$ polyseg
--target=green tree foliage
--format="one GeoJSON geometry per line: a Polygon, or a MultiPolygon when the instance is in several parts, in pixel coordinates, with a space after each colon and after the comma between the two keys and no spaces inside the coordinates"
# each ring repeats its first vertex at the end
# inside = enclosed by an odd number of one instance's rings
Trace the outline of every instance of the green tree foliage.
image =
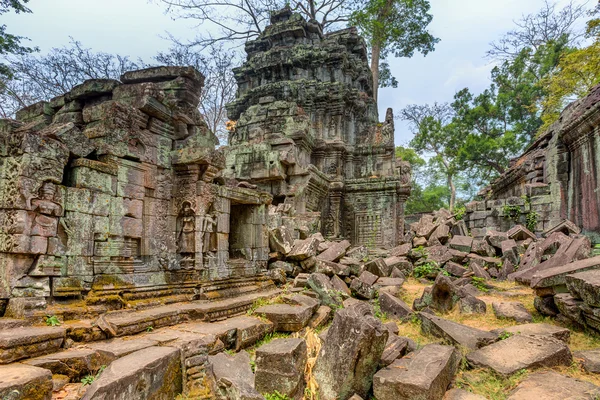
{"type": "MultiPolygon", "coordinates": [[[[4,58],[6,55],[13,54],[20,55],[30,53],[36,50],[36,49],[24,46],[20,42],[26,38],[11,34],[6,31],[6,25],[0,25],[0,58],[4,58]]],[[[29,13],[32,11],[24,5],[30,1],[28,0],[0,0],[0,16],[11,11],[18,13],[29,13]]],[[[0,63],[0,89],[3,89],[3,80],[11,76],[11,70],[5,63],[0,63]]]]}
{"type": "Polygon", "coordinates": [[[411,194],[405,205],[405,210],[406,214],[413,214],[423,212],[429,212],[448,207],[448,203],[450,196],[450,192],[447,186],[439,183],[439,178],[436,173],[423,158],[419,156],[413,148],[408,147],[398,146],[396,149],[396,157],[411,164],[412,171],[411,194]]]}
{"type": "Polygon", "coordinates": [[[454,111],[450,105],[446,103],[431,105],[409,105],[401,111],[401,118],[408,121],[414,136],[409,145],[419,154],[431,156],[428,163],[433,170],[443,174],[450,192],[449,207],[452,212],[456,201],[456,179],[460,171],[458,162],[459,151],[465,138],[464,132],[455,124],[451,123],[454,116],[454,111]]]}
{"type": "Polygon", "coordinates": [[[542,116],[543,124],[540,131],[544,130],[557,120],[562,110],[569,102],[586,95],[591,88],[600,82],[600,3],[590,14],[594,17],[587,24],[586,37],[592,40],[591,44],[585,47],[574,50],[563,55],[560,59],[555,73],[545,76],[542,82],[547,94],[543,102],[544,112],[542,116]]]}
{"type": "Polygon", "coordinates": [[[368,0],[351,15],[350,21],[351,25],[357,26],[369,44],[371,52],[371,69],[373,76],[373,88],[375,101],[377,98],[377,90],[379,86],[383,87],[390,86],[396,87],[397,82],[391,74],[388,64],[384,61],[388,55],[392,54],[396,57],[412,57],[416,51],[426,55],[433,50],[439,39],[434,37],[427,29],[433,17],[430,13],[430,4],[428,0],[368,0]]]}

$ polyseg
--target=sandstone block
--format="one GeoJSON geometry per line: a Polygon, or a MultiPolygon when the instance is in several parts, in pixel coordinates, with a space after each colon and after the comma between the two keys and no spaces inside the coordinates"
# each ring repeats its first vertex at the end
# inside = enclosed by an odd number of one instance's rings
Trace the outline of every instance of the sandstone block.
{"type": "Polygon", "coordinates": [[[261,393],[273,393],[276,391],[293,399],[302,399],[304,392],[304,371],[307,360],[307,347],[304,339],[296,338],[286,338],[284,339],[276,339],[260,347],[256,351],[256,364],[255,387],[261,393]]]}
{"type": "Polygon", "coordinates": [[[516,302],[493,302],[492,307],[497,318],[513,319],[518,322],[523,323],[532,322],[532,317],[530,313],[526,310],[522,303],[516,302]]]}
{"type": "Polygon", "coordinates": [[[587,399],[592,400],[600,396],[600,387],[584,381],[578,380],[565,376],[553,371],[544,371],[535,373],[530,375],[518,385],[508,398],[508,400],[519,400],[544,399],[577,400],[587,399]]]}
{"type": "Polygon", "coordinates": [[[15,400],[51,400],[53,387],[52,378],[52,373],[46,369],[17,363],[0,367],[0,399],[15,400]]]}

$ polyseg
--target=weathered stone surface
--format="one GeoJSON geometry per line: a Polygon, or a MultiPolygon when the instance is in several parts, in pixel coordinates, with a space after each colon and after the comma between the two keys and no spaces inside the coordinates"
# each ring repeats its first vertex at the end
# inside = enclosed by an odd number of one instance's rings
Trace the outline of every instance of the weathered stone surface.
{"type": "Polygon", "coordinates": [[[461,314],[485,314],[487,310],[487,306],[485,302],[479,299],[472,295],[468,294],[464,294],[459,301],[459,309],[461,314]]]}
{"type": "Polygon", "coordinates": [[[553,297],[555,305],[560,312],[560,314],[581,325],[585,325],[585,320],[582,314],[582,311],[580,307],[583,303],[581,300],[574,298],[571,294],[567,293],[560,293],[553,297]]]}
{"type": "Polygon", "coordinates": [[[385,348],[382,354],[381,359],[379,363],[379,367],[382,368],[387,366],[394,362],[395,360],[404,356],[409,350],[409,340],[406,338],[400,337],[390,332],[385,348]]]}
{"type": "Polygon", "coordinates": [[[281,332],[297,332],[304,328],[314,313],[312,307],[306,306],[286,304],[270,304],[258,308],[255,311],[257,315],[262,316],[270,321],[274,324],[274,330],[281,332]]]}
{"type": "Polygon", "coordinates": [[[501,328],[494,330],[495,333],[500,334],[504,332],[508,332],[515,335],[534,336],[548,336],[562,341],[568,344],[570,337],[570,330],[566,328],[561,327],[544,323],[532,323],[528,324],[524,324],[501,328]]]}
{"type": "Polygon", "coordinates": [[[495,342],[498,338],[496,334],[470,327],[426,313],[420,313],[419,315],[421,322],[421,329],[423,333],[435,336],[441,338],[448,344],[462,346],[472,350],[480,348],[495,342]]]}
{"type": "Polygon", "coordinates": [[[86,347],[106,354],[114,358],[119,358],[140,350],[157,345],[158,341],[143,338],[127,339],[122,339],[119,338],[106,341],[86,344],[86,347]]]}
{"type": "Polygon", "coordinates": [[[343,309],[336,312],[333,322],[327,333],[327,338],[320,352],[313,372],[319,386],[319,399],[326,400],[347,399],[355,393],[365,397],[371,388],[373,377],[386,344],[389,333],[379,320],[374,317],[372,308],[368,304],[360,303],[343,309]]]}
{"type": "Polygon", "coordinates": [[[379,277],[388,277],[391,272],[391,267],[386,264],[383,258],[378,258],[365,264],[365,270],[379,277]]]}
{"type": "Polygon", "coordinates": [[[307,282],[310,287],[318,296],[320,301],[324,304],[336,308],[341,304],[343,300],[333,285],[330,280],[326,275],[319,273],[315,273],[310,275],[307,282]]]}
{"type": "Polygon", "coordinates": [[[501,245],[502,241],[507,240],[509,235],[505,232],[500,232],[493,230],[489,230],[491,231],[488,231],[485,237],[489,244],[496,248],[501,249],[501,245]]]}
{"type": "Polygon", "coordinates": [[[282,254],[286,255],[291,252],[294,245],[293,236],[289,229],[285,226],[280,226],[280,227],[273,229],[269,231],[269,243],[271,251],[278,252],[282,254]]]}
{"type": "Polygon", "coordinates": [[[304,371],[307,360],[307,347],[304,339],[296,338],[287,338],[283,339],[275,339],[268,343],[260,347],[256,351],[256,356],[255,387],[258,392],[271,394],[276,391],[293,399],[302,399],[304,394],[304,371]]]}
{"type": "Polygon", "coordinates": [[[350,242],[346,240],[334,243],[326,250],[317,256],[318,259],[326,261],[337,261],[345,255],[347,250],[350,246],[350,242]]]}
{"type": "Polygon", "coordinates": [[[413,310],[405,303],[400,299],[396,297],[391,294],[384,292],[379,293],[379,304],[382,312],[386,314],[388,318],[392,318],[400,320],[403,320],[412,316],[413,310]]]}
{"type": "Polygon", "coordinates": [[[475,351],[467,354],[467,359],[470,364],[475,367],[490,368],[500,375],[507,376],[512,374],[522,369],[531,369],[543,367],[552,367],[562,365],[570,365],[572,361],[572,356],[568,348],[565,343],[559,340],[545,336],[529,336],[515,335],[475,351]]]}
{"type": "Polygon", "coordinates": [[[565,278],[568,275],[589,270],[595,270],[600,269],[600,255],[592,258],[579,260],[568,264],[538,271],[532,276],[531,283],[531,287],[535,289],[553,287],[567,284],[565,278]]]}
{"type": "Polygon", "coordinates": [[[460,355],[454,347],[431,344],[426,346],[407,357],[397,360],[386,368],[382,369],[375,374],[373,384],[374,395],[378,400],[417,399],[442,399],[457,370],[460,360],[460,355]]]}
{"type": "Polygon", "coordinates": [[[391,256],[400,257],[406,257],[410,251],[412,247],[410,243],[407,243],[400,245],[390,250],[390,254],[391,256]]]}
{"type": "Polygon", "coordinates": [[[571,294],[578,298],[583,300],[588,305],[594,307],[600,307],[600,270],[587,270],[589,271],[580,272],[565,276],[567,288],[571,294]]]}
{"type": "Polygon", "coordinates": [[[0,364],[5,364],[35,355],[43,355],[49,353],[56,352],[62,345],[65,338],[65,329],[61,327],[39,327],[22,327],[5,330],[0,332],[0,364]]]}
{"type": "Polygon", "coordinates": [[[590,383],[565,376],[553,371],[544,371],[532,374],[522,381],[513,391],[507,399],[512,400],[548,399],[575,400],[592,400],[596,398],[600,395],[600,387],[594,385],[590,383]]]}
{"type": "Polygon", "coordinates": [[[52,397],[52,391],[53,387],[52,380],[52,373],[46,369],[17,363],[0,367],[0,398],[10,400],[50,400],[52,397]]]}
{"type": "Polygon", "coordinates": [[[334,275],[331,279],[331,283],[333,287],[337,292],[342,294],[342,296],[351,296],[351,293],[349,288],[345,282],[340,278],[336,275],[334,275]]]}
{"type": "Polygon", "coordinates": [[[522,225],[516,225],[510,229],[506,232],[508,237],[517,241],[529,239],[535,240],[537,239],[534,233],[533,233],[528,229],[522,225]]]}
{"type": "Polygon", "coordinates": [[[444,396],[442,400],[486,400],[486,398],[480,395],[475,394],[462,389],[454,388],[455,389],[448,390],[444,396]]]}
{"type": "Polygon", "coordinates": [[[473,238],[468,236],[459,236],[457,235],[452,238],[449,243],[449,247],[453,249],[467,253],[471,252],[472,242],[473,244],[473,238]]]}
{"type": "Polygon", "coordinates": [[[179,350],[171,347],[150,347],[130,354],[111,363],[92,384],[85,393],[83,400],[101,399],[105,400],[114,399],[148,399],[152,398],[161,399],[173,398],[182,391],[182,377],[180,355],[179,350]]]}
{"type": "Polygon", "coordinates": [[[444,268],[450,275],[461,278],[466,272],[467,274],[468,270],[460,265],[456,263],[452,262],[448,262],[444,265],[444,268]]]}
{"type": "Polygon", "coordinates": [[[352,280],[350,288],[351,292],[357,297],[362,299],[369,300],[375,297],[376,291],[374,285],[378,278],[377,276],[373,274],[368,271],[364,271],[359,277],[352,280]]]}
{"type": "Polygon", "coordinates": [[[501,242],[502,260],[509,260],[515,265],[519,264],[519,255],[517,243],[513,239],[509,239],[501,242]]]}
{"type": "Polygon", "coordinates": [[[308,282],[308,280],[310,276],[310,274],[304,273],[300,273],[295,277],[293,285],[294,288],[302,288],[309,287],[308,282]]]}
{"type": "Polygon", "coordinates": [[[530,313],[526,310],[522,303],[516,302],[492,302],[492,307],[496,317],[500,318],[511,319],[521,323],[532,322],[532,317],[530,313]]]}
{"type": "Polygon", "coordinates": [[[308,326],[313,329],[321,328],[328,323],[331,317],[332,311],[330,307],[324,305],[319,307],[308,322],[308,326]]]}
{"type": "Polygon", "coordinates": [[[228,355],[224,353],[220,353],[214,356],[209,356],[207,370],[207,375],[214,398],[221,400],[265,400],[254,387],[254,375],[251,369],[249,355],[244,350],[232,356],[228,355]]]}
{"type": "Polygon", "coordinates": [[[537,311],[542,315],[555,316],[559,313],[559,311],[556,306],[554,300],[553,296],[542,297],[536,296],[534,299],[534,306],[537,311]]]}
{"type": "Polygon", "coordinates": [[[54,374],[59,374],[67,376],[74,381],[79,381],[84,375],[93,374],[100,369],[103,365],[107,365],[115,359],[108,354],[88,349],[71,349],[69,350],[33,358],[24,361],[24,363],[30,365],[50,370],[54,374]]]}
{"type": "Polygon", "coordinates": [[[573,355],[575,359],[580,360],[585,370],[591,373],[600,374],[600,349],[594,349],[592,350],[587,350],[574,352],[573,355]]]}
{"type": "Polygon", "coordinates": [[[302,261],[314,256],[316,256],[319,242],[316,238],[312,237],[307,239],[297,241],[287,256],[288,260],[302,261]]]}

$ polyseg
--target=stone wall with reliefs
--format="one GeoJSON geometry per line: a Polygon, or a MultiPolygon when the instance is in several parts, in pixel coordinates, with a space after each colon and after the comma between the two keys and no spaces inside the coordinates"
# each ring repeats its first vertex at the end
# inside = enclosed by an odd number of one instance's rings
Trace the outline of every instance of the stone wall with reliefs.
{"type": "Polygon", "coordinates": [[[395,158],[393,112],[388,108],[384,122],[379,122],[377,105],[372,96],[372,78],[368,63],[365,43],[354,28],[323,34],[321,26],[285,8],[271,16],[271,23],[258,38],[246,43],[247,61],[234,71],[238,85],[237,99],[227,106],[228,116],[236,124],[229,137],[229,147],[225,149],[226,161],[224,176],[250,182],[274,196],[275,201],[290,204],[299,217],[307,213],[320,213],[320,230],[328,239],[349,239],[354,243],[385,247],[394,247],[402,236],[405,198],[410,194],[410,179],[402,178],[402,174],[410,176],[410,169],[397,167],[395,158]]]}
{"type": "Polygon", "coordinates": [[[197,108],[204,77],[191,67],[157,67],[123,74],[120,80],[89,80],[49,102],[41,102],[18,111],[16,120],[0,120],[0,299],[11,299],[6,313],[18,314],[34,303],[36,307],[47,299],[85,299],[88,305],[119,309],[125,302],[170,296],[186,299],[206,297],[206,290],[235,292],[235,287],[269,284],[261,275],[267,268],[268,252],[266,207],[272,200],[268,193],[237,186],[218,184],[216,178],[225,165],[225,157],[215,147],[217,139],[208,129],[197,108]],[[230,225],[238,225],[254,234],[239,241],[235,260],[230,260],[230,225]],[[241,221],[232,221],[231,204],[242,208],[248,217],[241,221]]]}
{"type": "Polygon", "coordinates": [[[561,113],[560,118],[521,155],[513,161],[509,169],[479,194],[485,200],[468,204],[465,219],[469,228],[500,227],[507,224],[511,219],[505,211],[521,209],[518,215],[513,216],[518,222],[526,223],[528,215],[534,223],[531,230],[541,233],[552,229],[567,219],[586,232],[600,232],[600,85],[593,87],[587,96],[572,103],[561,113]]]}

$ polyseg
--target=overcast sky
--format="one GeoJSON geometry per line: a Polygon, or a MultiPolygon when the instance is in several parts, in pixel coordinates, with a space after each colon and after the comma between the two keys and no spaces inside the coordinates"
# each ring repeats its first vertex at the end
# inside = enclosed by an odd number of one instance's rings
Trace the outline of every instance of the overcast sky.
{"type": "MultiPolygon", "coordinates": [[[[399,83],[398,88],[381,89],[379,102],[380,118],[384,117],[386,107],[392,107],[396,112],[408,104],[450,101],[455,92],[467,86],[476,94],[486,88],[490,82],[489,77],[492,66],[484,56],[491,42],[513,27],[512,21],[524,14],[535,12],[542,7],[543,0],[430,0],[434,17],[430,27],[433,34],[441,39],[434,52],[425,57],[418,54],[410,59],[391,59],[390,66],[399,83]]],[[[168,41],[162,38],[167,31],[182,39],[192,39],[201,27],[196,27],[190,20],[173,20],[170,15],[165,15],[163,7],[147,0],[32,0],[27,4],[34,14],[6,14],[1,17],[0,24],[7,24],[9,33],[30,37],[32,45],[38,46],[42,51],[68,44],[70,36],[96,51],[101,51],[126,55],[135,60],[141,58],[149,61],[152,56],[168,47],[168,41]]],[[[412,137],[405,124],[398,121],[396,131],[396,144],[406,144],[412,137]]]]}

